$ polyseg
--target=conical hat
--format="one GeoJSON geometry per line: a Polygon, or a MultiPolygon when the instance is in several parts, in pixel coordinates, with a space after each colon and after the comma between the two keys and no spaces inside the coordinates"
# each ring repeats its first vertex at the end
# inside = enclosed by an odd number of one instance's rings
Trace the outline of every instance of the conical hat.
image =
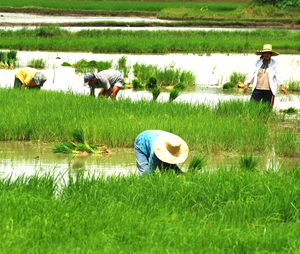
{"type": "Polygon", "coordinates": [[[263,50],[259,51],[256,51],[255,54],[258,55],[262,55],[262,53],[267,52],[271,52],[271,56],[277,56],[280,54],[278,53],[273,51],[272,49],[272,45],[270,44],[266,44],[264,45],[263,46],[263,50]]]}
{"type": "Polygon", "coordinates": [[[178,136],[173,134],[161,134],[155,141],[153,145],[155,155],[162,161],[171,164],[183,163],[187,158],[189,150],[187,145],[185,141],[178,136]]]}

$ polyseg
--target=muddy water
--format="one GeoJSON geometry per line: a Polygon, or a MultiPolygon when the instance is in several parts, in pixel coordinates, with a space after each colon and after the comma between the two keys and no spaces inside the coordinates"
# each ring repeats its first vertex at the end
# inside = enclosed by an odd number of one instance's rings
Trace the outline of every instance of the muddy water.
{"type": "MultiPolygon", "coordinates": [[[[31,142],[0,142],[0,177],[6,177],[11,175],[14,179],[18,176],[24,174],[27,176],[35,174],[40,175],[47,173],[52,173],[56,175],[61,174],[66,180],[70,175],[74,175],[79,171],[84,171],[86,175],[89,173],[99,175],[127,175],[132,173],[137,174],[135,158],[133,149],[110,149],[111,155],[103,157],[96,155],[89,155],[84,157],[61,154],[55,154],[51,152],[51,145],[43,144],[39,144],[31,142]]],[[[292,167],[297,163],[300,163],[300,158],[284,159],[277,157],[273,154],[261,158],[257,157],[259,161],[259,168],[262,170],[272,169],[277,170],[281,167],[288,169],[292,167]]],[[[216,169],[222,166],[227,167],[234,165],[238,165],[239,155],[208,155],[206,169],[216,169]]],[[[191,155],[184,164],[178,165],[186,172],[191,157],[191,155]]]]}
{"type": "MultiPolygon", "coordinates": [[[[136,172],[135,159],[133,150],[114,150],[110,156],[103,158],[98,156],[74,157],[66,155],[52,154],[50,146],[29,143],[15,142],[0,142],[0,176],[6,176],[11,174],[15,177],[23,173],[30,174],[54,171],[60,173],[73,174],[82,169],[92,173],[101,174],[127,174],[131,172],[136,172]]],[[[125,55],[132,66],[136,62],[148,64],[155,64],[162,67],[172,64],[177,68],[184,70],[192,71],[196,76],[196,87],[191,91],[181,93],[175,102],[185,101],[191,103],[199,103],[214,104],[221,100],[240,99],[249,100],[251,91],[243,94],[241,90],[233,90],[227,93],[221,89],[222,84],[228,81],[229,75],[234,71],[246,73],[251,71],[258,56],[242,54],[213,54],[209,56],[193,54],[172,54],[168,55],[125,55]]],[[[42,58],[46,60],[48,65],[44,71],[48,78],[42,89],[69,91],[88,95],[89,89],[83,86],[83,74],[76,74],[73,67],[62,67],[61,64],[66,61],[72,64],[83,58],[89,60],[113,60],[114,65],[122,55],[116,54],[71,53],[51,52],[18,52],[20,67],[15,69],[0,69],[1,80],[0,87],[13,87],[14,75],[19,68],[26,66],[28,60],[35,58],[42,58]]],[[[284,80],[300,80],[300,55],[281,55],[276,58],[280,62],[284,75],[284,80]]],[[[260,159],[260,169],[267,169],[272,166],[276,170],[282,165],[290,167],[300,160],[296,158],[291,160],[279,158],[271,154],[260,159]]],[[[276,110],[292,107],[300,109],[300,93],[287,95],[280,94],[276,97],[275,104],[276,110]]],[[[231,165],[238,162],[238,156],[219,156],[209,155],[208,160],[208,166],[212,168],[222,165],[231,165]]],[[[145,91],[134,91],[130,89],[120,90],[118,98],[129,98],[133,100],[152,100],[152,94],[145,91]]],[[[158,98],[159,102],[167,101],[169,97],[168,92],[164,92],[158,98]]],[[[133,77],[131,72],[126,81],[130,82],[133,77]]],[[[188,160],[183,166],[184,171],[188,164],[188,160]]]]}

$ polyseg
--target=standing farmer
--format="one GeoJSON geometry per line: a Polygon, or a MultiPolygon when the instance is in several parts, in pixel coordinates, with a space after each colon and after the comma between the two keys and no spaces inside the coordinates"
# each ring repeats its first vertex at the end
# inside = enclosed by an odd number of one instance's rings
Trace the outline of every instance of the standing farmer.
{"type": "Polygon", "coordinates": [[[253,83],[252,93],[251,100],[257,101],[261,101],[268,103],[270,109],[273,105],[275,96],[277,94],[279,85],[281,87],[281,91],[288,94],[283,85],[283,81],[279,64],[276,60],[272,59],[271,56],[277,56],[280,54],[272,50],[272,45],[268,44],[265,44],[262,51],[256,51],[255,54],[262,56],[255,62],[255,67],[249,78],[245,83],[246,85],[243,91],[245,93],[247,90],[250,83],[253,83]]]}
{"type": "Polygon", "coordinates": [[[181,169],[175,164],[179,163],[183,163],[187,158],[189,150],[187,145],[185,141],[178,136],[171,133],[160,130],[147,130],[138,135],[138,137],[136,138],[134,146],[137,165],[138,170],[141,175],[146,175],[148,172],[151,176],[157,167],[161,170],[165,170],[172,169],[178,173],[182,173],[181,169]]]}
{"type": "Polygon", "coordinates": [[[112,96],[113,99],[116,100],[116,97],[120,89],[124,88],[123,83],[124,85],[124,78],[122,73],[116,70],[110,69],[108,70],[104,70],[98,73],[94,74],[90,72],[86,73],[84,77],[84,86],[85,86],[89,85],[90,89],[90,94],[91,96],[95,96],[95,88],[102,88],[98,95],[99,96],[103,95],[107,97],[112,96]]]}
{"type": "Polygon", "coordinates": [[[21,89],[27,88],[32,89],[32,88],[36,89],[40,89],[46,81],[47,79],[46,75],[38,70],[33,68],[28,67],[26,68],[25,68],[18,70],[15,76],[14,87],[14,88],[21,89]]]}

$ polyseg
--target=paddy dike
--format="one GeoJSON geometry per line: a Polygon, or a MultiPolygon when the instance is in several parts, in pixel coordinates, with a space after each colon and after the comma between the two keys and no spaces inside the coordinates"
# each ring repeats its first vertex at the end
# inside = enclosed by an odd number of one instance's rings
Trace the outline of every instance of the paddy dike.
{"type": "Polygon", "coordinates": [[[86,11],[74,10],[70,11],[66,10],[53,10],[37,8],[22,8],[2,7],[0,10],[0,26],[4,27],[11,26],[30,26],[51,25],[55,24],[60,26],[69,27],[77,26],[78,27],[122,27],[126,26],[135,27],[209,27],[240,28],[273,28],[296,29],[300,29],[300,20],[284,19],[278,19],[274,20],[264,19],[226,19],[211,17],[213,18],[189,19],[191,18],[179,19],[158,19],[155,14],[142,12],[122,12],[86,11]],[[11,19],[12,16],[16,17],[17,16],[12,14],[18,14],[19,18],[11,19]],[[34,18],[30,18],[30,14],[34,16],[34,18]]]}

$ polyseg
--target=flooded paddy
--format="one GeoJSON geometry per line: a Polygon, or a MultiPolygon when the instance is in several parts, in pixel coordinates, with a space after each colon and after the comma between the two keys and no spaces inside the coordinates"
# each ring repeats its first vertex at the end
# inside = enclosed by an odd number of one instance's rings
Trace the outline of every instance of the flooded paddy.
{"type": "MultiPolygon", "coordinates": [[[[23,173],[29,174],[50,172],[54,171],[68,175],[83,169],[89,172],[99,174],[126,174],[137,171],[133,149],[119,149],[111,150],[111,156],[105,157],[91,155],[84,157],[72,156],[52,153],[50,145],[21,142],[0,142],[0,176],[6,176],[11,174],[15,177],[23,173]]],[[[172,64],[177,68],[184,70],[192,71],[196,76],[196,85],[194,89],[182,92],[174,102],[204,103],[213,105],[221,100],[241,99],[250,100],[251,88],[245,95],[241,89],[224,92],[221,85],[228,81],[229,76],[233,71],[247,73],[251,71],[255,62],[258,57],[253,54],[213,54],[209,55],[187,54],[170,54],[168,55],[126,55],[131,66],[136,63],[155,64],[162,67],[172,64]]],[[[62,62],[68,62],[72,64],[81,59],[102,61],[113,60],[115,64],[123,54],[103,54],[60,52],[37,52],[19,51],[18,55],[20,67],[13,69],[0,69],[1,76],[0,87],[13,87],[14,76],[17,70],[25,66],[31,58],[42,58],[47,61],[47,67],[44,71],[48,78],[42,89],[79,93],[89,95],[89,89],[83,86],[83,74],[75,73],[74,67],[61,67],[62,62]]],[[[275,59],[280,62],[285,81],[292,80],[300,80],[300,55],[280,55],[275,59]]],[[[277,169],[283,165],[288,168],[300,162],[300,158],[280,158],[271,153],[260,158],[260,169],[266,169],[270,168],[277,169]]],[[[300,93],[294,93],[289,95],[277,94],[274,106],[275,110],[286,109],[290,107],[300,109],[300,93]]],[[[239,155],[209,155],[207,168],[216,168],[222,165],[229,166],[238,163],[239,155]]],[[[118,94],[118,98],[129,98],[133,100],[152,100],[152,93],[145,91],[135,91],[131,89],[124,89],[118,94]]],[[[159,103],[169,100],[169,92],[162,92],[158,98],[159,103]]],[[[130,83],[134,75],[130,73],[126,81],[130,83]]],[[[186,171],[189,160],[182,166],[186,171]]]]}
{"type": "MultiPolygon", "coordinates": [[[[84,156],[79,156],[51,153],[52,146],[48,144],[38,144],[34,142],[17,142],[0,142],[0,177],[12,176],[14,178],[20,175],[24,174],[28,176],[35,174],[42,175],[46,173],[63,174],[66,180],[70,175],[74,175],[79,171],[84,170],[87,175],[89,173],[99,175],[127,175],[133,173],[137,173],[135,157],[133,149],[110,149],[111,154],[107,156],[92,155],[84,156]]],[[[282,167],[288,169],[300,163],[300,158],[280,158],[271,153],[262,157],[256,157],[259,161],[259,168],[262,170],[267,170],[271,168],[276,171],[282,167]]],[[[233,165],[238,165],[240,156],[236,154],[220,155],[211,154],[207,156],[207,164],[205,168],[213,170],[219,168],[220,166],[229,167],[233,165]]],[[[191,154],[184,164],[178,165],[185,171],[187,170],[191,156],[191,154]]]]}

